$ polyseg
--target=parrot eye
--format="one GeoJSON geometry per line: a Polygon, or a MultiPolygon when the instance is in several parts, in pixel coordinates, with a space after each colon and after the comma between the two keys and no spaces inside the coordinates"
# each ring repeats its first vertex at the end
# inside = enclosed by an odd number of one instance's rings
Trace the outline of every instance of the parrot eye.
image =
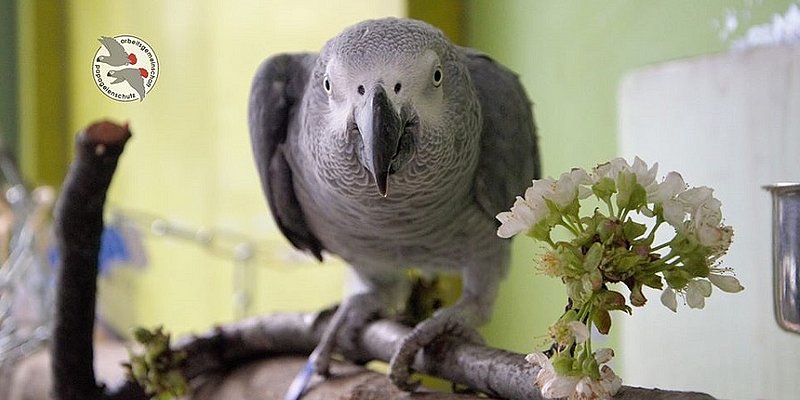
{"type": "Polygon", "coordinates": [[[330,94],[331,92],[331,84],[329,79],[328,76],[325,76],[323,81],[323,85],[326,92],[326,93],[330,94]]]}
{"type": "Polygon", "coordinates": [[[442,82],[443,76],[442,70],[440,66],[437,66],[434,71],[433,76],[433,83],[434,87],[438,87],[440,86],[442,82]]]}

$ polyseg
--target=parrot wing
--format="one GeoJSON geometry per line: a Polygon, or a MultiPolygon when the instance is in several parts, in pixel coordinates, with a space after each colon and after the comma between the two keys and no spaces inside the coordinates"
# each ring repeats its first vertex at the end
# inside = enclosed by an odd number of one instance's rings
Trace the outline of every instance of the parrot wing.
{"type": "Polygon", "coordinates": [[[135,75],[129,76],[126,80],[133,89],[138,93],[140,97],[140,101],[143,101],[146,93],[144,85],[144,81],[143,77],[138,74],[140,72],[137,70],[135,70],[135,75]]]}
{"type": "Polygon", "coordinates": [[[306,84],[317,55],[310,54],[283,54],[272,57],[263,62],[259,68],[253,81],[250,94],[248,115],[252,149],[263,189],[268,201],[271,212],[280,230],[296,248],[310,251],[317,259],[322,260],[321,252],[323,248],[319,240],[308,227],[305,216],[294,191],[292,170],[288,160],[291,156],[285,144],[289,131],[290,121],[299,110],[306,84]]]}
{"type": "Polygon", "coordinates": [[[113,38],[103,36],[98,40],[102,46],[106,48],[109,52],[109,57],[114,58],[121,58],[123,59],[127,57],[127,53],[121,44],[113,38]]]}
{"type": "Polygon", "coordinates": [[[540,177],[540,167],[535,125],[530,102],[516,74],[496,62],[486,55],[471,49],[461,48],[481,105],[483,124],[481,136],[481,147],[475,180],[475,194],[478,202],[484,211],[493,218],[499,213],[510,208],[516,196],[521,195],[530,184],[532,180],[540,177]]]}

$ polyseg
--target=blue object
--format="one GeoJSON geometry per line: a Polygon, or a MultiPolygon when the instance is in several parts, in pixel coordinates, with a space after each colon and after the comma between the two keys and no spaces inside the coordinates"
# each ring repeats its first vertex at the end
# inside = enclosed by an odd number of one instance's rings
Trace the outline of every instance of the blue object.
{"type": "Polygon", "coordinates": [[[308,386],[309,383],[314,374],[314,366],[313,366],[315,358],[312,354],[302,369],[294,379],[291,384],[284,397],[284,400],[299,400],[303,395],[308,386]]]}
{"type": "MultiPolygon", "coordinates": [[[[119,228],[113,225],[105,227],[101,235],[101,243],[98,261],[99,274],[104,275],[120,264],[124,264],[133,262],[130,249],[126,240],[119,228]]],[[[51,246],[48,250],[48,260],[52,266],[56,266],[60,261],[60,255],[57,246],[51,246]]]]}

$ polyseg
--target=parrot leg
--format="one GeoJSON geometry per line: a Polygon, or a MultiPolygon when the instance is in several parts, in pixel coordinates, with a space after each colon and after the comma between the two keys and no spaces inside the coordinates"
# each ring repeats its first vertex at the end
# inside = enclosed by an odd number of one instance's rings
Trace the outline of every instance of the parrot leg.
{"type": "Polygon", "coordinates": [[[361,332],[367,323],[377,318],[383,309],[380,295],[373,292],[352,295],[340,304],[322,335],[320,342],[310,356],[310,360],[313,364],[316,372],[321,375],[328,376],[331,356],[340,336],[344,339],[339,343],[344,346],[343,351],[354,356],[359,352],[357,343],[361,332]]]}
{"type": "Polygon", "coordinates": [[[410,369],[418,352],[441,336],[449,335],[458,337],[470,343],[484,344],[483,339],[474,327],[478,326],[488,321],[495,298],[500,279],[504,276],[504,271],[501,267],[496,270],[488,270],[485,263],[482,268],[478,267],[464,269],[463,274],[463,292],[458,302],[450,307],[441,309],[428,319],[421,322],[400,342],[390,362],[389,378],[399,388],[406,391],[413,391],[419,386],[419,381],[410,379],[411,373],[410,369]]]}
{"type": "Polygon", "coordinates": [[[310,359],[313,363],[315,371],[320,375],[327,376],[329,369],[331,356],[337,344],[348,359],[358,362],[360,360],[368,361],[360,349],[360,340],[363,330],[368,323],[376,319],[403,294],[402,289],[408,285],[402,274],[390,274],[378,277],[369,276],[359,273],[355,273],[364,287],[363,292],[352,295],[344,300],[337,309],[325,330],[319,343],[313,352],[310,359]]]}

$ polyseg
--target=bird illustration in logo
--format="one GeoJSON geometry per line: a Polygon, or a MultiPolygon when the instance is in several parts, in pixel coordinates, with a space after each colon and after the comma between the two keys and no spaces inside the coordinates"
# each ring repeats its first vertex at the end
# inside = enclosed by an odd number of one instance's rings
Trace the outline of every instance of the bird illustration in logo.
{"type": "Polygon", "coordinates": [[[102,36],[98,40],[105,49],[109,52],[108,56],[99,55],[96,61],[107,64],[113,67],[117,67],[129,65],[135,65],[137,61],[136,55],[132,53],[127,53],[123,47],[118,41],[110,37],[102,36]]]}
{"type": "Polygon", "coordinates": [[[108,76],[116,79],[109,84],[116,84],[125,81],[138,93],[141,101],[145,98],[145,92],[144,81],[149,75],[148,71],[143,68],[127,68],[119,70],[112,70],[107,73],[108,76]]]}

